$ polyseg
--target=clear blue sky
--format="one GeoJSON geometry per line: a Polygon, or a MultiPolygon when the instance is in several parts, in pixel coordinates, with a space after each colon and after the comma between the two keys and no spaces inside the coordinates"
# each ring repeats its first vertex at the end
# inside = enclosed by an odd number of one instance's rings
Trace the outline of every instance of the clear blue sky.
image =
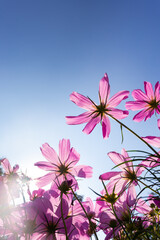
{"type": "MultiPolygon", "coordinates": [[[[65,116],[81,114],[82,110],[69,101],[69,95],[73,90],[90,97],[97,102],[99,81],[106,71],[109,76],[112,95],[120,90],[132,90],[138,88],[143,89],[143,81],[149,81],[154,84],[160,80],[160,0],[136,0],[132,1],[124,0],[67,0],[29,0],[25,1],[19,0],[0,0],[0,109],[1,114],[0,123],[0,156],[8,158],[12,164],[18,164],[24,169],[31,166],[37,161],[43,160],[39,147],[47,141],[53,148],[58,149],[58,141],[63,138],[69,138],[72,144],[81,155],[80,163],[93,166],[94,174],[92,180],[82,180],[82,193],[90,195],[88,186],[98,191],[102,188],[98,180],[99,175],[110,170],[113,165],[107,155],[112,150],[120,152],[122,147],[129,149],[143,148],[143,144],[124,131],[125,140],[122,146],[119,127],[115,122],[111,121],[111,134],[109,140],[103,140],[100,125],[88,136],[82,133],[83,126],[69,126],[65,124],[65,116]]],[[[130,113],[130,117],[123,121],[142,136],[159,134],[155,117],[145,123],[133,123],[132,118],[135,113],[130,113]]],[[[96,198],[92,192],[91,197],[96,198]]],[[[123,103],[120,108],[125,108],[123,103]]]]}

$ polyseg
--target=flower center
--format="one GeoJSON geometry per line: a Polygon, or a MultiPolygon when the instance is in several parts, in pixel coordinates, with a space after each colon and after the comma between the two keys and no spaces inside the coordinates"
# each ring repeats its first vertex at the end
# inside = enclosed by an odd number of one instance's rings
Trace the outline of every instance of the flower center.
{"type": "Polygon", "coordinates": [[[111,194],[106,194],[101,198],[103,199],[107,202],[113,204],[116,202],[117,198],[117,194],[115,194],[114,192],[111,194]]]}
{"type": "Polygon", "coordinates": [[[114,229],[117,225],[117,221],[113,219],[111,219],[109,225],[110,227],[114,229]]]}
{"type": "Polygon", "coordinates": [[[101,105],[96,105],[96,111],[94,111],[98,113],[98,115],[101,115],[101,118],[107,110],[106,108],[106,104],[102,103],[99,104],[101,105]]]}
{"type": "Polygon", "coordinates": [[[50,234],[55,234],[56,228],[55,224],[51,221],[49,221],[47,225],[47,232],[50,234]]]}
{"type": "Polygon", "coordinates": [[[158,105],[159,105],[159,101],[156,101],[156,99],[154,99],[149,102],[149,106],[153,109],[157,109],[158,105]]]}
{"type": "Polygon", "coordinates": [[[127,169],[124,173],[124,177],[128,179],[128,180],[135,181],[137,180],[137,177],[134,171],[132,172],[128,170],[127,169]]]}
{"type": "Polygon", "coordinates": [[[68,173],[68,167],[62,164],[58,167],[59,169],[60,175],[67,173],[68,173]]]}

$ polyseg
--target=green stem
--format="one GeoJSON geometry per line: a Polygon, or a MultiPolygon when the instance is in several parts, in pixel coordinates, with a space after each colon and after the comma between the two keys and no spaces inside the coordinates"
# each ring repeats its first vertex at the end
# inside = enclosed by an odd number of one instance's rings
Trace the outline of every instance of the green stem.
{"type": "Polygon", "coordinates": [[[66,240],[68,240],[68,236],[67,229],[64,217],[63,212],[63,208],[62,199],[63,193],[61,193],[61,210],[62,218],[64,226],[66,238],[66,240]]]}
{"type": "Polygon", "coordinates": [[[95,240],[99,240],[95,230],[92,226],[92,222],[87,213],[83,205],[74,192],[72,188],[71,189],[71,190],[73,194],[76,199],[76,201],[77,199],[82,208],[89,222],[91,230],[93,230],[95,238],[97,239],[95,240]]]}
{"type": "Polygon", "coordinates": [[[109,116],[117,122],[122,126],[124,127],[138,138],[148,146],[160,159],[160,156],[158,152],[149,144],[136,133],[124,124],[117,119],[112,116],[113,115],[107,114],[109,116]]]}
{"type": "Polygon", "coordinates": [[[146,184],[142,182],[142,181],[138,179],[138,181],[142,184],[147,188],[148,188],[155,193],[159,195],[159,193],[146,184]]]}
{"type": "Polygon", "coordinates": [[[127,230],[126,232],[125,228],[118,217],[114,209],[114,208],[113,204],[111,204],[113,212],[117,220],[121,226],[123,230],[126,234],[128,239],[131,240],[129,236],[127,230]]]}

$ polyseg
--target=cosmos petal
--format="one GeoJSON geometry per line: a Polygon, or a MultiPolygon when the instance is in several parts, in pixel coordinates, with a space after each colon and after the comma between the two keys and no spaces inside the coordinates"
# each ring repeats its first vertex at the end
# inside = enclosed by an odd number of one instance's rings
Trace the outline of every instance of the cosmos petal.
{"type": "Polygon", "coordinates": [[[59,141],[59,158],[61,163],[63,163],[68,159],[70,152],[70,140],[68,139],[63,139],[59,141]]]}
{"type": "Polygon", "coordinates": [[[84,133],[89,134],[92,132],[96,125],[100,122],[101,118],[99,115],[98,117],[92,118],[87,124],[83,130],[84,133]]]}
{"type": "Polygon", "coordinates": [[[70,125],[73,125],[85,123],[89,121],[92,117],[91,114],[93,113],[89,112],[85,112],[77,116],[67,116],[66,119],[66,123],[70,125]]]}
{"type": "Polygon", "coordinates": [[[138,101],[149,101],[150,99],[143,91],[139,89],[135,89],[134,91],[133,89],[132,96],[133,98],[138,101]]]}
{"type": "Polygon", "coordinates": [[[145,80],[144,85],[144,87],[146,94],[150,100],[154,98],[154,93],[152,85],[150,82],[146,82],[145,80]]]}
{"type": "Polygon", "coordinates": [[[130,91],[119,91],[119,92],[112,96],[107,103],[109,106],[110,107],[115,107],[121,103],[121,101],[127,98],[128,98],[129,92],[130,91]]]}
{"type": "Polygon", "coordinates": [[[106,72],[104,76],[100,81],[99,86],[99,90],[100,102],[104,104],[106,103],[109,97],[110,92],[110,88],[109,81],[107,73],[106,72]]]}
{"type": "Polygon", "coordinates": [[[105,115],[104,116],[102,120],[102,131],[103,137],[104,139],[108,138],[110,133],[111,127],[109,118],[105,115]]]}
{"type": "Polygon", "coordinates": [[[50,147],[48,143],[46,143],[41,146],[43,147],[39,149],[41,150],[43,156],[49,161],[49,162],[54,163],[54,164],[59,162],[57,154],[53,148],[51,147],[50,147]]]}
{"type": "Polygon", "coordinates": [[[70,100],[76,104],[78,106],[87,110],[89,110],[93,109],[93,103],[89,100],[90,99],[86,97],[81,94],[77,93],[78,92],[73,92],[70,96],[70,100]]]}

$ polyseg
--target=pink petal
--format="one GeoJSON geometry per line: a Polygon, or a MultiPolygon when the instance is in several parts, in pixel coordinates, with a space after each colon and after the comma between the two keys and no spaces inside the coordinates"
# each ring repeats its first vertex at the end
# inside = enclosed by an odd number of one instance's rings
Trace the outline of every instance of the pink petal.
{"type": "Polygon", "coordinates": [[[156,108],[155,110],[157,114],[160,114],[160,102],[159,104],[156,108]]]}
{"type": "Polygon", "coordinates": [[[149,98],[149,99],[153,99],[154,97],[154,93],[152,85],[150,82],[146,82],[145,80],[144,85],[144,87],[146,94],[149,98]]]}
{"type": "MultiPolygon", "coordinates": [[[[123,156],[125,161],[130,161],[131,160],[128,154],[124,148],[121,150],[122,157],[123,156]]],[[[126,162],[125,164],[130,171],[132,171],[133,166],[132,162],[126,162]]]]}
{"type": "Polygon", "coordinates": [[[143,92],[141,91],[143,90],[137,89],[135,90],[133,90],[132,95],[135,100],[142,101],[148,101],[151,99],[143,92]]]}
{"type": "Polygon", "coordinates": [[[8,159],[5,158],[1,160],[1,164],[4,169],[6,174],[8,174],[12,172],[12,168],[8,160],[8,159]]]}
{"type": "Polygon", "coordinates": [[[109,97],[110,92],[110,88],[109,81],[107,73],[106,72],[104,76],[100,81],[99,86],[99,90],[100,102],[105,104],[107,101],[109,97]]]}
{"type": "Polygon", "coordinates": [[[36,185],[40,188],[46,185],[47,185],[52,182],[53,179],[54,181],[55,175],[52,171],[51,173],[49,173],[41,177],[36,179],[37,180],[36,185]]]}
{"type": "Polygon", "coordinates": [[[80,166],[76,166],[72,171],[73,175],[76,176],[85,178],[89,178],[92,177],[92,173],[93,173],[92,167],[84,165],[78,165],[80,166]]]}
{"type": "Polygon", "coordinates": [[[139,122],[143,120],[143,119],[149,115],[149,110],[144,109],[144,110],[141,111],[134,116],[133,120],[137,122],[139,122]]]}
{"type": "Polygon", "coordinates": [[[160,137],[150,136],[145,136],[147,137],[142,137],[142,139],[143,139],[148,143],[155,147],[160,148],[160,137]]]}
{"type": "Polygon", "coordinates": [[[108,109],[110,110],[109,113],[111,115],[117,119],[123,119],[127,117],[129,113],[128,111],[117,109],[108,109]]]}
{"type": "Polygon", "coordinates": [[[43,155],[48,161],[55,164],[59,162],[58,157],[54,149],[50,147],[48,143],[46,143],[42,145],[42,148],[40,148],[43,155]]]}
{"type": "Polygon", "coordinates": [[[99,176],[99,179],[102,180],[108,180],[113,177],[120,174],[122,172],[107,172],[99,176]]]}
{"type": "Polygon", "coordinates": [[[73,102],[78,106],[87,110],[89,110],[93,109],[93,103],[89,100],[90,99],[76,92],[73,92],[70,96],[70,100],[73,102]]]}
{"type": "Polygon", "coordinates": [[[145,201],[140,198],[139,200],[138,198],[138,201],[136,205],[136,210],[140,213],[144,214],[148,214],[152,209],[147,205],[145,201]]]}
{"type": "Polygon", "coordinates": [[[66,161],[66,164],[69,165],[69,168],[73,168],[78,162],[80,158],[80,154],[73,148],[71,148],[69,157],[68,158],[66,161]]]}
{"type": "Polygon", "coordinates": [[[124,169],[126,166],[125,160],[123,156],[120,154],[116,152],[109,152],[108,155],[111,160],[116,164],[114,165],[118,165],[119,168],[124,171],[124,169]],[[125,164],[122,164],[120,163],[124,163],[125,164]],[[120,166],[119,164],[121,164],[120,166]]]}
{"type": "Polygon", "coordinates": [[[128,189],[127,196],[127,205],[130,207],[134,205],[136,201],[136,192],[135,187],[132,183],[128,189]]]}
{"type": "Polygon", "coordinates": [[[70,125],[73,125],[85,123],[89,121],[92,117],[92,115],[91,117],[92,112],[85,112],[77,116],[67,116],[66,119],[66,123],[70,125]]]}
{"type": "Polygon", "coordinates": [[[158,81],[155,86],[155,93],[154,94],[157,101],[159,101],[160,99],[160,85],[158,81]]]}
{"type": "Polygon", "coordinates": [[[148,109],[148,114],[145,118],[144,120],[146,121],[147,119],[152,118],[150,117],[154,114],[155,110],[154,109],[150,109],[149,111],[148,109]]]}
{"type": "Polygon", "coordinates": [[[159,90],[160,92],[160,85],[158,81],[155,85],[154,95],[157,101],[159,101],[160,99],[160,95],[159,90]]]}
{"type": "Polygon", "coordinates": [[[57,169],[57,168],[58,167],[53,164],[49,162],[44,161],[40,161],[38,162],[37,162],[33,165],[38,167],[39,167],[39,168],[44,170],[47,171],[53,171],[57,169]]]}
{"type": "Polygon", "coordinates": [[[101,118],[100,116],[96,117],[93,117],[87,124],[83,130],[84,133],[89,134],[90,134],[97,124],[100,122],[101,118]]]}
{"type": "Polygon", "coordinates": [[[63,139],[59,141],[59,157],[61,162],[63,163],[68,159],[70,152],[70,140],[68,139],[63,139]]]}
{"type": "Polygon", "coordinates": [[[160,131],[160,118],[159,120],[158,118],[157,123],[159,129],[160,131]]]}
{"type": "Polygon", "coordinates": [[[127,98],[128,98],[129,92],[130,91],[121,91],[117,93],[111,97],[107,103],[108,106],[111,107],[115,107],[121,103],[121,101],[127,98]]]}
{"type": "Polygon", "coordinates": [[[143,161],[136,167],[135,168],[135,172],[137,177],[140,176],[145,169],[141,164],[143,161]]]}
{"type": "Polygon", "coordinates": [[[128,179],[122,178],[121,176],[118,178],[113,180],[111,179],[109,183],[107,185],[108,192],[112,193],[114,188],[115,188],[115,193],[120,193],[126,186],[128,182],[128,179]]]}
{"type": "Polygon", "coordinates": [[[140,110],[144,108],[148,107],[148,104],[146,102],[136,101],[128,101],[130,102],[126,102],[125,106],[127,110],[133,110],[131,111],[140,110]]]}
{"type": "Polygon", "coordinates": [[[109,119],[105,114],[102,120],[102,130],[103,138],[105,139],[109,137],[110,131],[111,130],[110,121],[109,119]]]}
{"type": "Polygon", "coordinates": [[[16,173],[18,171],[19,167],[20,166],[16,164],[13,168],[13,172],[16,173]]]}

